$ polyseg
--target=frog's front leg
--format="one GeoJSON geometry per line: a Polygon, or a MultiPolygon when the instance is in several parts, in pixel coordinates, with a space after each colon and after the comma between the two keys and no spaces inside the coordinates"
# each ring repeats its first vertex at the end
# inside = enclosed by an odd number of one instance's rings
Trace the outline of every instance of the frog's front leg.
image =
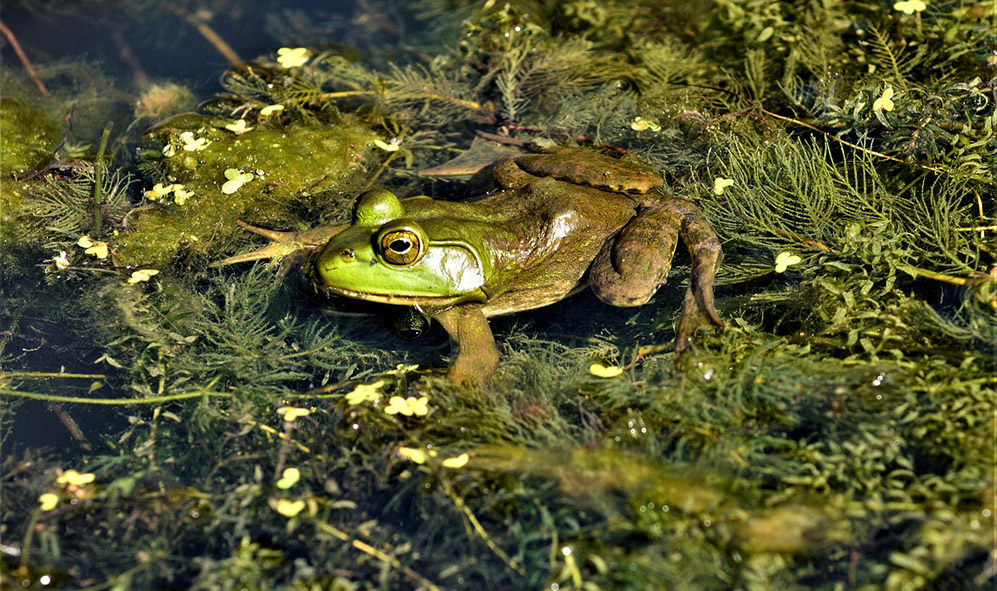
{"type": "Polygon", "coordinates": [[[430,316],[440,322],[449,335],[456,354],[447,375],[456,383],[473,388],[484,383],[496,369],[499,360],[495,340],[487,319],[482,312],[482,306],[477,304],[462,304],[445,309],[430,312],[430,316]]]}
{"type": "Polygon", "coordinates": [[[715,274],[722,258],[720,243],[700,208],[687,200],[671,198],[652,205],[638,213],[620,232],[614,240],[606,244],[593,262],[590,272],[590,282],[593,290],[601,300],[615,306],[636,306],[646,303],[666,281],[679,236],[692,254],[692,274],[680,317],[676,326],[676,355],[686,349],[691,338],[697,329],[724,326],[714,306],[713,285],[715,274]]]}

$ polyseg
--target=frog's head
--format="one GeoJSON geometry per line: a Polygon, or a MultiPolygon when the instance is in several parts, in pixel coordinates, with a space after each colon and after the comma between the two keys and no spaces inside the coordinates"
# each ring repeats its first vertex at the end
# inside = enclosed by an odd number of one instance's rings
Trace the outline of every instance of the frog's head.
{"type": "Polygon", "coordinates": [[[433,219],[420,224],[397,197],[388,191],[380,189],[365,193],[356,202],[351,226],[331,239],[326,245],[317,251],[309,270],[313,283],[320,290],[358,299],[394,304],[412,305],[416,302],[449,304],[458,301],[485,299],[481,288],[485,280],[486,269],[474,245],[446,230],[445,221],[433,219]]]}

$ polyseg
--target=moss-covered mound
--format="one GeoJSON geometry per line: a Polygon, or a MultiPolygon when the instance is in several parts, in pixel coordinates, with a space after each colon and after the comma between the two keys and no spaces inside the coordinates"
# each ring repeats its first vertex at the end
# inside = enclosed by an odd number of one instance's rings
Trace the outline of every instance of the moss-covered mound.
{"type": "Polygon", "coordinates": [[[146,137],[158,142],[152,152],[160,181],[144,195],[153,206],[133,214],[126,229],[114,243],[116,264],[127,267],[142,266],[162,267],[182,248],[203,252],[210,242],[231,236],[239,230],[234,221],[241,218],[265,225],[288,222],[289,214],[307,215],[330,205],[336,197],[355,194],[367,180],[367,172],[374,164],[371,143],[377,137],[365,123],[345,115],[332,124],[294,123],[283,125],[262,121],[247,125],[246,120],[190,115],[181,115],[156,126],[146,137]]]}

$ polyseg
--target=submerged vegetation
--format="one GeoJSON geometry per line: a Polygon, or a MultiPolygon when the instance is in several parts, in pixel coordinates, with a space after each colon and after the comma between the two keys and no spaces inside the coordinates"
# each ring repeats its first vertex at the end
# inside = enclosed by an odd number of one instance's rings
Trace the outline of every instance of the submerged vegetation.
{"type": "MultiPolygon", "coordinates": [[[[992,2],[774,3],[748,0],[388,3],[369,0],[352,20],[274,13],[267,28],[286,45],[225,72],[220,93],[193,110],[192,91],[174,83],[115,90],[94,64],[36,63],[38,83],[5,53],[0,73],[0,357],[0,582],[23,588],[252,590],[475,589],[633,590],[796,589],[903,591],[991,588],[997,575],[997,389],[997,181],[997,10],[992,2]],[[493,320],[503,359],[495,378],[479,392],[458,388],[432,366],[448,345],[438,329],[411,344],[393,336],[388,311],[312,301],[293,274],[280,283],[267,263],[213,269],[208,264],[254,247],[235,221],[292,230],[346,221],[356,194],[383,185],[398,194],[466,198],[475,186],[416,174],[467,150],[476,132],[581,146],[645,163],[664,175],[668,191],[703,207],[725,247],[716,300],[727,327],[705,335],[676,363],[670,342],[683,290],[669,284],[640,309],[609,308],[584,294],[537,313],[493,320]],[[416,22],[411,49],[384,45],[416,22]],[[388,4],[408,5],[406,19],[387,21],[388,4]],[[337,33],[356,47],[329,46],[337,33]]],[[[234,54],[191,3],[93,1],[82,4],[96,22],[157,10],[234,54]]]]}

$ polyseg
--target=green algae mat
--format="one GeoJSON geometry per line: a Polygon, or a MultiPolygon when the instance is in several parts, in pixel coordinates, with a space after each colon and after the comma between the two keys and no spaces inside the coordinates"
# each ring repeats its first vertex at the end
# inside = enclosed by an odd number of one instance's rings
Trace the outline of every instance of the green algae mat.
{"type": "Polygon", "coordinates": [[[76,7],[39,3],[32,14],[87,22],[121,53],[132,44],[129,75],[111,76],[111,64],[59,57],[35,42],[14,48],[19,21],[5,14],[0,86],[0,587],[7,589],[398,590],[702,591],[727,590],[919,591],[992,589],[997,577],[997,182],[997,7],[993,2],[944,0],[856,3],[759,1],[363,2],[343,13],[263,8],[255,16],[224,3],[91,1],[76,7]],[[585,291],[539,310],[491,319],[501,359],[496,373],[478,389],[456,386],[444,374],[452,352],[446,333],[417,309],[326,298],[309,285],[307,230],[350,223],[355,197],[372,188],[452,200],[474,199],[495,188],[479,170],[496,156],[533,145],[577,147],[639,164],[665,179],[659,193],[696,202],[724,246],[715,299],[724,327],[701,332],[677,359],[673,331],[694,261],[680,246],[668,283],[644,306],[614,309],[585,291]],[[163,51],[163,30],[180,35],[167,52],[218,65],[219,86],[204,90],[174,71],[170,82],[145,75],[142,59],[163,51]],[[297,241],[250,258],[268,243],[239,223],[285,232],[297,241]],[[234,26],[257,16],[267,35],[234,26]]]}

